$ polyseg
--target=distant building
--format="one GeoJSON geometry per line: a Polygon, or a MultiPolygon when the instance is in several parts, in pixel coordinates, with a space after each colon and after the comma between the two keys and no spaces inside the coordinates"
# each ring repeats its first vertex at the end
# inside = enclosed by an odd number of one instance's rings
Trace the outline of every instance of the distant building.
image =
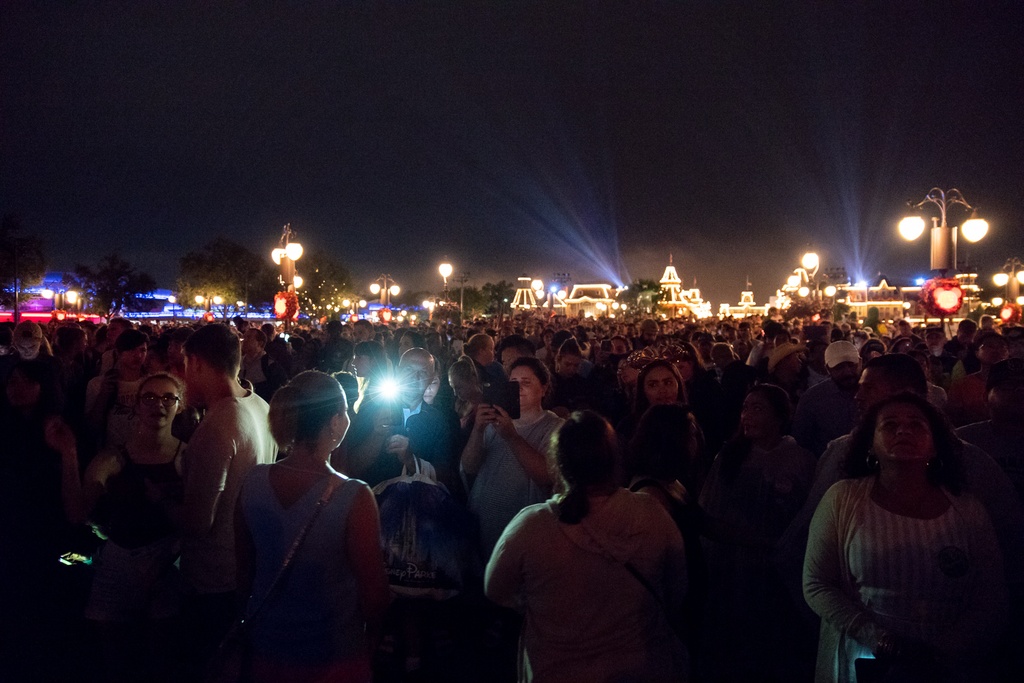
{"type": "Polygon", "coordinates": [[[690,289],[683,289],[681,281],[673,264],[673,258],[669,253],[669,263],[666,268],[660,283],[663,294],[659,306],[669,310],[669,317],[683,317],[706,318],[712,315],[710,302],[705,302],[701,296],[700,291],[696,286],[690,289]]]}

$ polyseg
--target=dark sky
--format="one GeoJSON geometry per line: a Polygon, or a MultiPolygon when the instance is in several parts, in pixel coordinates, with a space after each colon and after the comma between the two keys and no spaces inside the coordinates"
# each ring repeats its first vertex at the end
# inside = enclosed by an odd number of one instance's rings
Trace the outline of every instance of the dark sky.
{"type": "Polygon", "coordinates": [[[408,288],[435,286],[437,265],[445,254],[477,283],[569,271],[576,282],[659,278],[670,251],[685,283],[696,279],[708,299],[735,301],[748,273],[760,301],[772,294],[808,247],[822,254],[823,267],[844,266],[856,277],[924,275],[928,261],[927,243],[902,243],[894,229],[908,199],[920,199],[934,185],[960,188],[991,222],[991,233],[968,252],[987,274],[1024,248],[1024,3],[957,2],[509,2],[461,2],[218,3],[140,2],[3,2],[0,11],[0,211],[19,214],[26,229],[45,236],[53,268],[70,268],[116,249],[166,285],[174,283],[179,256],[218,234],[269,254],[285,222],[292,222],[306,247],[329,251],[363,282],[387,271],[408,288]]]}

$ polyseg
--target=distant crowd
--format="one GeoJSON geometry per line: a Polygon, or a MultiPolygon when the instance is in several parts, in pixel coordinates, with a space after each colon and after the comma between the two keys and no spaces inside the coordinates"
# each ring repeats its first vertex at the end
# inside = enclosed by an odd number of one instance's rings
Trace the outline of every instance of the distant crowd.
{"type": "Polygon", "coordinates": [[[0,324],[0,679],[34,681],[708,681],[1016,681],[1024,667],[1024,327],[965,319],[955,327],[770,319],[565,318],[533,314],[463,322],[252,324],[240,317],[224,323],[72,322],[0,324]]]}

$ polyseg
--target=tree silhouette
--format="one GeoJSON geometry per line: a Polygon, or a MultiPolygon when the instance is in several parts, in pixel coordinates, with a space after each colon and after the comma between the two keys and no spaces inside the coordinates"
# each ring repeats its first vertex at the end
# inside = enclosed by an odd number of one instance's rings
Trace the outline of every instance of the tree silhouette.
{"type": "Polygon", "coordinates": [[[21,220],[16,214],[5,214],[0,221],[0,304],[8,306],[14,302],[15,280],[20,281],[21,287],[38,283],[43,277],[45,269],[45,260],[42,242],[38,237],[21,235],[21,220]]]}
{"type": "Polygon", "coordinates": [[[632,283],[618,295],[617,300],[621,303],[627,304],[628,310],[650,314],[654,313],[665,292],[657,281],[646,279],[638,279],[632,283]]]}
{"type": "Polygon", "coordinates": [[[242,301],[252,305],[269,305],[279,288],[275,269],[269,256],[262,258],[241,244],[222,237],[217,237],[199,249],[187,252],[180,260],[179,276],[176,287],[179,299],[183,306],[192,306],[196,295],[207,297],[220,296],[226,303],[223,312],[225,318],[235,307],[235,302],[242,301]]]}
{"type": "Polygon", "coordinates": [[[509,304],[514,298],[516,289],[513,284],[504,280],[494,283],[485,283],[480,290],[485,302],[485,313],[496,314],[508,309],[509,304]]]}
{"type": "Polygon", "coordinates": [[[87,307],[108,319],[119,313],[142,310],[145,306],[142,302],[144,296],[152,293],[156,286],[154,279],[148,274],[137,269],[115,252],[102,258],[96,268],[80,264],[75,267],[76,284],[81,290],[87,307]]]}
{"type": "Polygon", "coordinates": [[[359,299],[352,290],[351,277],[347,269],[340,263],[320,251],[315,251],[304,256],[297,264],[297,269],[304,282],[297,292],[300,302],[300,310],[313,318],[327,317],[337,319],[340,314],[347,314],[348,310],[341,304],[345,300],[359,299]]]}

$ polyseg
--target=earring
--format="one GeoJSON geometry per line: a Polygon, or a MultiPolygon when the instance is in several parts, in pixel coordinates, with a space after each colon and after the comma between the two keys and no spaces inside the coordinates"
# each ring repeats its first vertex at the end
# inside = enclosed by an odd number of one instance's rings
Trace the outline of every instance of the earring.
{"type": "Polygon", "coordinates": [[[873,450],[869,450],[866,455],[865,459],[868,470],[873,470],[877,468],[879,464],[878,460],[873,450]]]}

